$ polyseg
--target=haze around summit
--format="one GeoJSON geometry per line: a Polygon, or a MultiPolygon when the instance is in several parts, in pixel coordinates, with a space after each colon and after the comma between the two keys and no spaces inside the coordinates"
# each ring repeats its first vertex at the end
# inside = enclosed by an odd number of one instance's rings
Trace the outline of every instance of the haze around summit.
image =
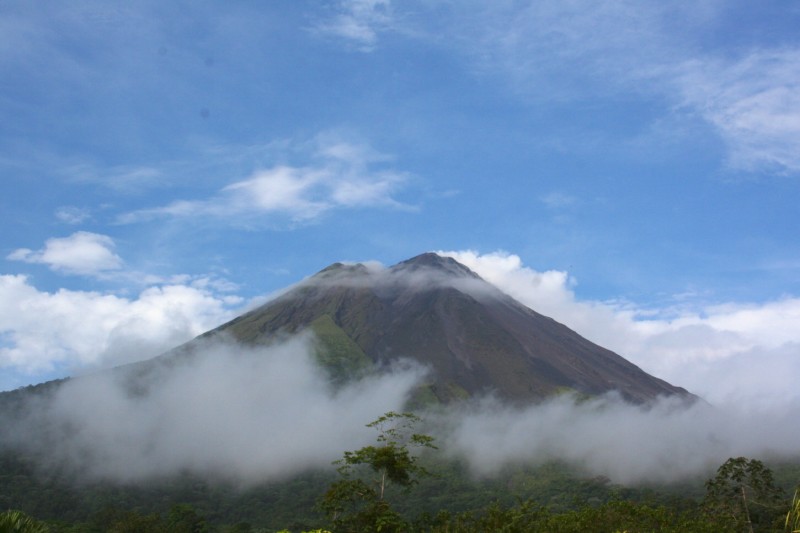
{"type": "Polygon", "coordinates": [[[335,261],[375,261],[388,265],[428,250],[449,254],[525,304],[565,324],[654,374],[719,404],[791,413],[800,400],[800,248],[796,223],[800,186],[800,9],[784,2],[552,2],[467,2],[352,0],[180,6],[147,1],[123,8],[90,1],[51,6],[46,13],[23,1],[0,6],[0,182],[5,187],[0,199],[0,386],[3,390],[152,357],[241,313],[335,261]]]}

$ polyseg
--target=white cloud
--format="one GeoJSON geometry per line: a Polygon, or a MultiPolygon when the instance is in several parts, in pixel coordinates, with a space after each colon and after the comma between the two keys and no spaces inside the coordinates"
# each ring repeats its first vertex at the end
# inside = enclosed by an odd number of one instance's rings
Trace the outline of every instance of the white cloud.
{"type": "Polygon", "coordinates": [[[0,280],[0,333],[4,341],[0,347],[0,367],[13,368],[33,376],[41,372],[110,366],[152,357],[218,325],[232,316],[227,306],[238,301],[216,296],[205,287],[179,284],[147,288],[133,299],[95,292],[62,290],[52,293],[40,291],[29,283],[25,276],[1,275],[0,280]]]}
{"type": "Polygon", "coordinates": [[[109,236],[81,231],[64,238],[51,238],[46,241],[44,248],[34,251],[25,248],[16,250],[7,256],[8,259],[48,265],[52,270],[81,275],[95,275],[103,272],[121,269],[123,263],[122,259],[112,251],[114,247],[114,242],[109,236]]]}
{"type": "Polygon", "coordinates": [[[652,310],[638,308],[632,305],[578,300],[572,289],[574,283],[566,272],[556,271],[539,272],[524,266],[518,256],[502,252],[481,255],[473,251],[439,252],[454,258],[529,307],[566,325],[596,343],[613,350],[656,376],[686,388],[712,402],[739,400],[761,405],[772,405],[800,400],[800,391],[786,376],[800,374],[800,298],[784,298],[759,304],[736,303],[706,306],[696,311],[662,309],[654,318],[652,310]],[[671,318],[660,318],[668,313],[671,318]]]}
{"type": "Polygon", "coordinates": [[[327,136],[320,136],[314,143],[313,164],[303,166],[279,165],[253,173],[249,178],[226,186],[214,197],[203,200],[178,200],[166,206],[135,211],[121,216],[119,222],[130,223],[166,216],[177,217],[208,216],[237,220],[272,215],[285,215],[295,222],[309,221],[333,209],[368,207],[389,207],[395,209],[413,209],[393,198],[393,194],[407,181],[407,176],[400,172],[372,167],[391,159],[366,146],[346,142],[327,136]]]}
{"type": "Polygon", "coordinates": [[[250,179],[232,184],[224,189],[229,195],[221,209],[225,210],[245,212],[250,211],[270,212],[275,211],[287,211],[293,213],[294,218],[302,219],[311,218],[330,208],[331,204],[321,198],[317,199],[314,189],[320,187],[329,174],[323,169],[296,168],[281,166],[254,174],[250,179]]]}

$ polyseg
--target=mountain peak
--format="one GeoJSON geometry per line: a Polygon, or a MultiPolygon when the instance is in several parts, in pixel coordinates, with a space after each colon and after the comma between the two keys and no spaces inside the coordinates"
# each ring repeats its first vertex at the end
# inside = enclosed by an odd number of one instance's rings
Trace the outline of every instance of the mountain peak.
{"type": "Polygon", "coordinates": [[[464,265],[450,257],[442,256],[432,252],[427,252],[396,264],[390,269],[394,272],[412,272],[420,270],[430,270],[460,277],[468,277],[480,279],[480,276],[464,265]]]}
{"type": "Polygon", "coordinates": [[[368,273],[368,269],[363,263],[347,263],[337,262],[330,265],[317,273],[313,278],[322,279],[343,276],[356,276],[363,275],[368,273]]]}

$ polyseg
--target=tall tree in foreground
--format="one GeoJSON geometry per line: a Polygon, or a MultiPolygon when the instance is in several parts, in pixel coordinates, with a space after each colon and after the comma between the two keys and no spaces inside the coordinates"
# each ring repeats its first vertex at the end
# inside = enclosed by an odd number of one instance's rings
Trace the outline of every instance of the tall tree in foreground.
{"type": "Polygon", "coordinates": [[[402,518],[387,500],[387,490],[392,486],[408,489],[416,483],[419,476],[427,475],[427,471],[418,463],[417,451],[427,448],[435,448],[432,437],[414,432],[414,427],[420,422],[420,418],[410,413],[388,412],[366,426],[376,429],[379,434],[375,444],[353,451],[345,452],[343,458],[335,462],[342,479],[332,484],[322,498],[320,506],[331,521],[335,532],[351,532],[374,531],[390,533],[403,530],[406,525],[402,518]]]}
{"type": "Polygon", "coordinates": [[[769,530],[776,515],[783,495],[781,490],[774,485],[772,472],[760,461],[743,457],[729,459],[718,468],[716,476],[705,483],[707,491],[704,504],[707,511],[720,519],[732,521],[737,530],[750,533],[769,530]]]}

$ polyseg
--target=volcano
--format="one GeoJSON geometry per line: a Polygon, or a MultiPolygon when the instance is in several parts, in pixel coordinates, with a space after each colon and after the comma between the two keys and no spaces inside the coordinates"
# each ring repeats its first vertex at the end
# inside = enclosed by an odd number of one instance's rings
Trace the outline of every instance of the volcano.
{"type": "Polygon", "coordinates": [[[334,263],[273,300],[202,336],[226,335],[246,344],[266,344],[289,335],[311,330],[316,336],[318,356],[335,380],[342,381],[365,372],[390,366],[399,360],[414,360],[429,369],[429,380],[421,390],[422,395],[444,403],[488,393],[515,403],[527,403],[566,392],[594,396],[615,391],[629,402],[646,403],[658,397],[676,395],[693,398],[691,394],[649,374],[616,353],[595,344],[565,326],[521,304],[452,258],[426,253],[384,269],[365,264],[334,263]]]}

